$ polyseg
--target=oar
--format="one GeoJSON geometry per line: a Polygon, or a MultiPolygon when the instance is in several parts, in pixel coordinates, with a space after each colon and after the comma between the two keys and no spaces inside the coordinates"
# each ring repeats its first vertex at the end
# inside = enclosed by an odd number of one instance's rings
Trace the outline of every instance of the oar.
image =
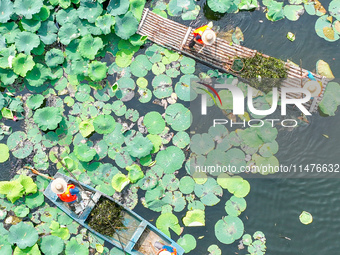
{"type": "Polygon", "coordinates": [[[36,170],[30,167],[26,166],[23,167],[32,171],[32,173],[33,173],[37,175],[39,175],[43,177],[51,180],[55,180],[56,179],[45,174],[43,174],[36,170]]]}

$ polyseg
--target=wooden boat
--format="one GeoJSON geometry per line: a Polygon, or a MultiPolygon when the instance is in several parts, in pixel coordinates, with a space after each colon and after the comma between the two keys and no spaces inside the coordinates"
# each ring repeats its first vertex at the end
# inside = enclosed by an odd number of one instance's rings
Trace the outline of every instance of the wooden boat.
{"type": "MultiPolygon", "coordinates": [[[[56,194],[51,189],[51,182],[44,192],[44,195],[63,211],[80,224],[88,229],[101,238],[129,254],[134,255],[155,255],[151,246],[153,244],[157,241],[161,242],[162,244],[169,245],[177,249],[177,255],[181,255],[184,253],[184,249],[154,226],[137,214],[124,206],[117,201],[101,192],[85,184],[81,183],[86,193],[92,194],[92,199],[88,199],[87,204],[83,205],[83,209],[79,212],[77,212],[60,200],[56,194]],[[101,198],[109,199],[123,208],[122,212],[123,218],[123,223],[126,228],[117,230],[113,237],[102,234],[96,231],[87,224],[87,220],[89,217],[91,212],[101,198]]],[[[62,178],[69,184],[74,184],[75,186],[79,186],[75,180],[67,176],[60,173],[58,173],[53,177],[58,178],[62,178]]]]}

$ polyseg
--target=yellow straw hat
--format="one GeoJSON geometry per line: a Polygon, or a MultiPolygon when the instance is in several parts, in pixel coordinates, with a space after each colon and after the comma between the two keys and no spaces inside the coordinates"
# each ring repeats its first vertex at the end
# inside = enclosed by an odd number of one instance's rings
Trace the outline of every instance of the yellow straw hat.
{"type": "Polygon", "coordinates": [[[315,81],[308,81],[303,87],[303,88],[308,90],[309,91],[310,91],[312,97],[314,97],[318,96],[321,92],[322,88],[319,82],[315,81]]]}
{"type": "Polygon", "coordinates": [[[205,45],[210,45],[214,44],[214,43],[216,40],[216,35],[214,31],[210,29],[206,29],[203,33],[202,36],[202,40],[205,45]]]}
{"type": "Polygon", "coordinates": [[[67,184],[65,180],[61,178],[58,178],[54,180],[53,181],[51,185],[51,189],[54,193],[59,194],[61,194],[65,192],[67,188],[67,184]]]}

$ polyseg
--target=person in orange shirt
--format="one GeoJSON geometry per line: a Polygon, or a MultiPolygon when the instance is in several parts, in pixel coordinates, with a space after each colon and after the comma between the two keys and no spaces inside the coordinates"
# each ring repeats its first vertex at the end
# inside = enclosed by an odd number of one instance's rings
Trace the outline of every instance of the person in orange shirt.
{"type": "Polygon", "coordinates": [[[216,36],[215,32],[210,28],[212,28],[212,24],[210,22],[210,24],[200,27],[194,30],[194,33],[193,38],[189,43],[189,48],[193,49],[195,44],[198,43],[202,45],[212,45],[216,40],[216,36]]]}
{"type": "Polygon", "coordinates": [[[73,184],[67,184],[65,180],[61,178],[58,178],[54,180],[51,185],[51,190],[55,193],[56,193],[59,198],[64,202],[67,202],[68,204],[72,204],[76,202],[78,197],[79,189],[73,184]]]}

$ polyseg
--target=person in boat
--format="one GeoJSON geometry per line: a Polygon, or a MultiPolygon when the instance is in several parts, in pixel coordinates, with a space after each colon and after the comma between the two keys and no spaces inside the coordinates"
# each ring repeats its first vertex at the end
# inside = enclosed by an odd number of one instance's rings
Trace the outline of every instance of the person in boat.
{"type": "Polygon", "coordinates": [[[175,248],[171,246],[165,245],[157,241],[156,241],[154,245],[150,242],[153,252],[157,255],[177,255],[177,252],[175,248]]]}
{"type": "Polygon", "coordinates": [[[76,202],[78,197],[79,191],[79,189],[73,184],[67,184],[65,180],[61,178],[54,179],[51,185],[51,190],[55,193],[56,193],[59,198],[64,202],[67,202],[68,204],[72,204],[76,202]]]}
{"type": "Polygon", "coordinates": [[[307,78],[307,76],[310,80],[315,81],[316,81],[315,77],[313,75],[310,71],[307,70],[301,77],[303,78],[307,78]]]}
{"type": "Polygon", "coordinates": [[[198,28],[194,30],[194,34],[193,38],[189,43],[189,48],[192,49],[193,49],[195,44],[198,43],[205,46],[206,45],[213,45],[216,40],[216,35],[214,31],[212,29],[212,23],[210,22],[209,24],[198,28]]]}

